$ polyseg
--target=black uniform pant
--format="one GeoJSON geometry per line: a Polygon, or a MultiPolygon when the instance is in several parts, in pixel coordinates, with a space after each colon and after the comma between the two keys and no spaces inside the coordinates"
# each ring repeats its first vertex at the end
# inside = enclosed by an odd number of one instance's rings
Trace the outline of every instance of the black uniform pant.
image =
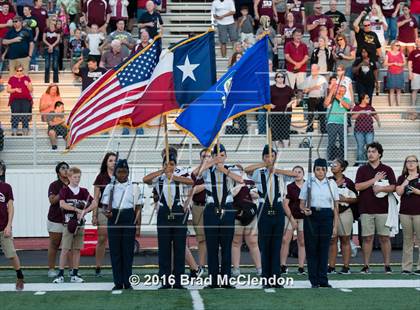
{"type": "Polygon", "coordinates": [[[206,241],[207,251],[208,273],[211,278],[212,285],[219,285],[218,280],[218,276],[227,277],[227,281],[231,276],[231,258],[232,244],[234,233],[234,223],[236,210],[233,210],[232,203],[228,203],[223,207],[224,211],[222,214],[218,214],[216,206],[213,204],[206,204],[203,215],[205,237],[206,241]],[[219,261],[219,247],[221,250],[221,261],[219,261]]]}
{"type": "Polygon", "coordinates": [[[172,211],[176,214],[174,220],[168,220],[169,210],[167,207],[162,206],[159,209],[157,219],[158,249],[159,276],[162,278],[162,285],[180,285],[181,281],[180,277],[185,271],[185,258],[186,236],[187,228],[185,223],[183,223],[184,218],[184,214],[181,209],[172,211]],[[172,266],[172,254],[173,256],[173,269],[172,266]],[[173,279],[169,278],[173,275],[173,279]]]}
{"type": "Polygon", "coordinates": [[[115,221],[119,210],[113,209],[112,215],[113,214],[112,218],[108,220],[108,237],[114,283],[117,287],[123,285],[127,287],[130,286],[129,278],[132,274],[132,268],[134,253],[135,233],[136,229],[134,224],[135,214],[134,210],[130,208],[131,209],[122,209],[118,221],[115,225],[115,221]]]}
{"type": "Polygon", "coordinates": [[[284,227],[284,214],[282,204],[280,203],[272,207],[268,205],[260,204],[258,227],[258,243],[261,255],[262,273],[262,278],[281,277],[280,264],[280,253],[284,227]],[[274,215],[268,213],[275,211],[274,215]]]}
{"type": "MultiPolygon", "coordinates": [[[[307,132],[313,132],[313,125],[314,113],[317,112],[324,112],[327,110],[326,109],[323,104],[324,104],[324,98],[308,98],[308,105],[307,126],[307,132]]],[[[320,133],[325,133],[327,132],[326,127],[326,115],[324,114],[318,114],[319,126],[320,133]]]]}
{"type": "Polygon", "coordinates": [[[304,218],[304,234],[308,273],[308,278],[312,285],[324,285],[328,284],[327,269],[328,271],[328,259],[330,242],[333,228],[333,212],[331,208],[319,209],[322,211],[317,211],[313,208],[311,208],[312,214],[304,218]]]}

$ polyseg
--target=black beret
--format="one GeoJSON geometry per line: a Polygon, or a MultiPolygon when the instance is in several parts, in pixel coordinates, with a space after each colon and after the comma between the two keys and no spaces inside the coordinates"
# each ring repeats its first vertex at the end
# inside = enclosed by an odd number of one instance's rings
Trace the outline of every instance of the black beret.
{"type": "Polygon", "coordinates": [[[115,168],[116,170],[119,169],[125,169],[129,170],[129,168],[128,163],[126,159],[119,159],[116,164],[115,168]]]}
{"type": "Polygon", "coordinates": [[[320,158],[319,158],[315,160],[314,163],[314,168],[317,167],[323,167],[327,168],[328,167],[326,159],[320,158]]]}
{"type": "MultiPolygon", "coordinates": [[[[265,145],[262,153],[262,156],[268,155],[269,153],[269,145],[265,145]]],[[[277,153],[272,147],[272,153],[277,154],[277,153]]]]}

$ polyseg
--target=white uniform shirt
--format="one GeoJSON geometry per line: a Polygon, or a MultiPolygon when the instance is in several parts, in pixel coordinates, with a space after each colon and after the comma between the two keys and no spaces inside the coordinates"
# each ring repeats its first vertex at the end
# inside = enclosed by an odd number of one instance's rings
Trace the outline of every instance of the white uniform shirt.
{"type": "MultiPolygon", "coordinates": [[[[218,170],[215,166],[214,166],[202,172],[202,177],[204,181],[206,191],[212,192],[213,190],[211,179],[211,171],[215,171],[217,196],[219,200],[223,197],[223,173],[218,170]]],[[[227,190],[227,194],[226,203],[233,203],[233,198],[231,192],[231,190],[235,185],[233,180],[226,175],[227,190]]],[[[238,175],[241,175],[239,169],[235,166],[227,166],[229,171],[238,175]]],[[[213,195],[206,195],[206,203],[214,203],[213,195]]]]}
{"type": "Polygon", "coordinates": [[[312,177],[312,182],[306,181],[302,187],[299,197],[302,200],[307,200],[308,192],[308,188],[309,184],[312,188],[311,193],[311,202],[310,206],[318,208],[328,208],[332,209],[335,201],[339,201],[339,195],[337,186],[335,181],[325,178],[321,181],[316,178],[317,177],[312,177]],[[329,189],[327,181],[330,185],[330,189],[329,189]]]}
{"type": "MultiPolygon", "coordinates": [[[[222,2],[219,0],[214,0],[212,4],[211,12],[212,16],[214,15],[221,16],[231,11],[236,12],[235,5],[233,1],[234,0],[225,0],[222,2]]],[[[215,19],[216,24],[225,25],[229,25],[234,23],[234,17],[235,16],[231,15],[218,20],[215,19]]]]}
{"type": "MultiPolygon", "coordinates": [[[[259,192],[264,193],[262,185],[261,176],[261,171],[263,171],[265,175],[267,190],[267,191],[271,191],[270,192],[266,198],[270,199],[270,203],[274,198],[276,194],[275,189],[275,181],[274,176],[276,175],[278,177],[279,185],[279,202],[282,202],[282,193],[285,193],[285,188],[284,184],[285,184],[284,176],[280,174],[275,174],[271,174],[270,180],[269,179],[270,171],[266,168],[262,168],[255,170],[252,175],[252,180],[254,181],[259,192]],[[271,179],[271,187],[270,185],[270,181],[271,179]]],[[[264,202],[264,198],[260,197],[260,202],[264,202]]]]}
{"type": "MultiPolygon", "coordinates": [[[[116,181],[114,189],[112,207],[114,210],[119,208],[124,209],[131,209],[135,207],[135,205],[140,205],[144,204],[144,200],[139,190],[137,185],[133,184],[129,181],[124,183],[120,183],[116,181]]],[[[101,203],[107,206],[109,202],[111,189],[113,185],[111,183],[106,186],[101,199],[101,203]]]]}

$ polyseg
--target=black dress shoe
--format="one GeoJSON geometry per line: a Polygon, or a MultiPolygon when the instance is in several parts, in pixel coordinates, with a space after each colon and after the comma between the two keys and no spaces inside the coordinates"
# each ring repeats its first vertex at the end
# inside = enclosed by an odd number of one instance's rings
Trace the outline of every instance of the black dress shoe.
{"type": "Polygon", "coordinates": [[[319,287],[324,288],[332,288],[332,286],[331,285],[327,283],[328,284],[320,284],[319,287]]]}
{"type": "Polygon", "coordinates": [[[115,285],[112,289],[113,291],[118,290],[122,290],[123,289],[123,285],[115,285]]]}
{"type": "Polygon", "coordinates": [[[133,290],[133,287],[130,285],[124,285],[124,289],[127,290],[133,290]]]}
{"type": "Polygon", "coordinates": [[[226,289],[236,289],[236,287],[231,285],[222,285],[221,288],[226,289]]]}
{"type": "Polygon", "coordinates": [[[311,285],[311,288],[319,288],[321,286],[317,285],[311,285]]]}
{"type": "Polygon", "coordinates": [[[276,288],[280,288],[278,289],[284,288],[284,286],[279,284],[276,284],[271,287],[276,288]]]}
{"type": "Polygon", "coordinates": [[[185,287],[179,284],[175,285],[173,285],[173,289],[187,289],[185,287]]]}
{"type": "Polygon", "coordinates": [[[164,289],[171,289],[171,286],[167,284],[165,285],[163,285],[158,288],[159,290],[164,289]]]}

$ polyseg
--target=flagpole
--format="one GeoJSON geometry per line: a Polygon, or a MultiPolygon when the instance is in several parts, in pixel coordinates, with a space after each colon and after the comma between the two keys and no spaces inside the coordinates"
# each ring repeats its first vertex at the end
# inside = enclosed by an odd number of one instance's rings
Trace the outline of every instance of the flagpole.
{"type": "Polygon", "coordinates": [[[170,162],[169,161],[169,146],[168,129],[167,120],[167,116],[165,113],[164,117],[163,122],[164,120],[164,135],[165,145],[166,163],[170,162]]]}
{"type": "Polygon", "coordinates": [[[271,109],[271,105],[269,105],[267,109],[266,116],[266,124],[267,138],[267,142],[269,150],[269,156],[271,162],[272,160],[272,135],[270,117],[271,109]]]}

